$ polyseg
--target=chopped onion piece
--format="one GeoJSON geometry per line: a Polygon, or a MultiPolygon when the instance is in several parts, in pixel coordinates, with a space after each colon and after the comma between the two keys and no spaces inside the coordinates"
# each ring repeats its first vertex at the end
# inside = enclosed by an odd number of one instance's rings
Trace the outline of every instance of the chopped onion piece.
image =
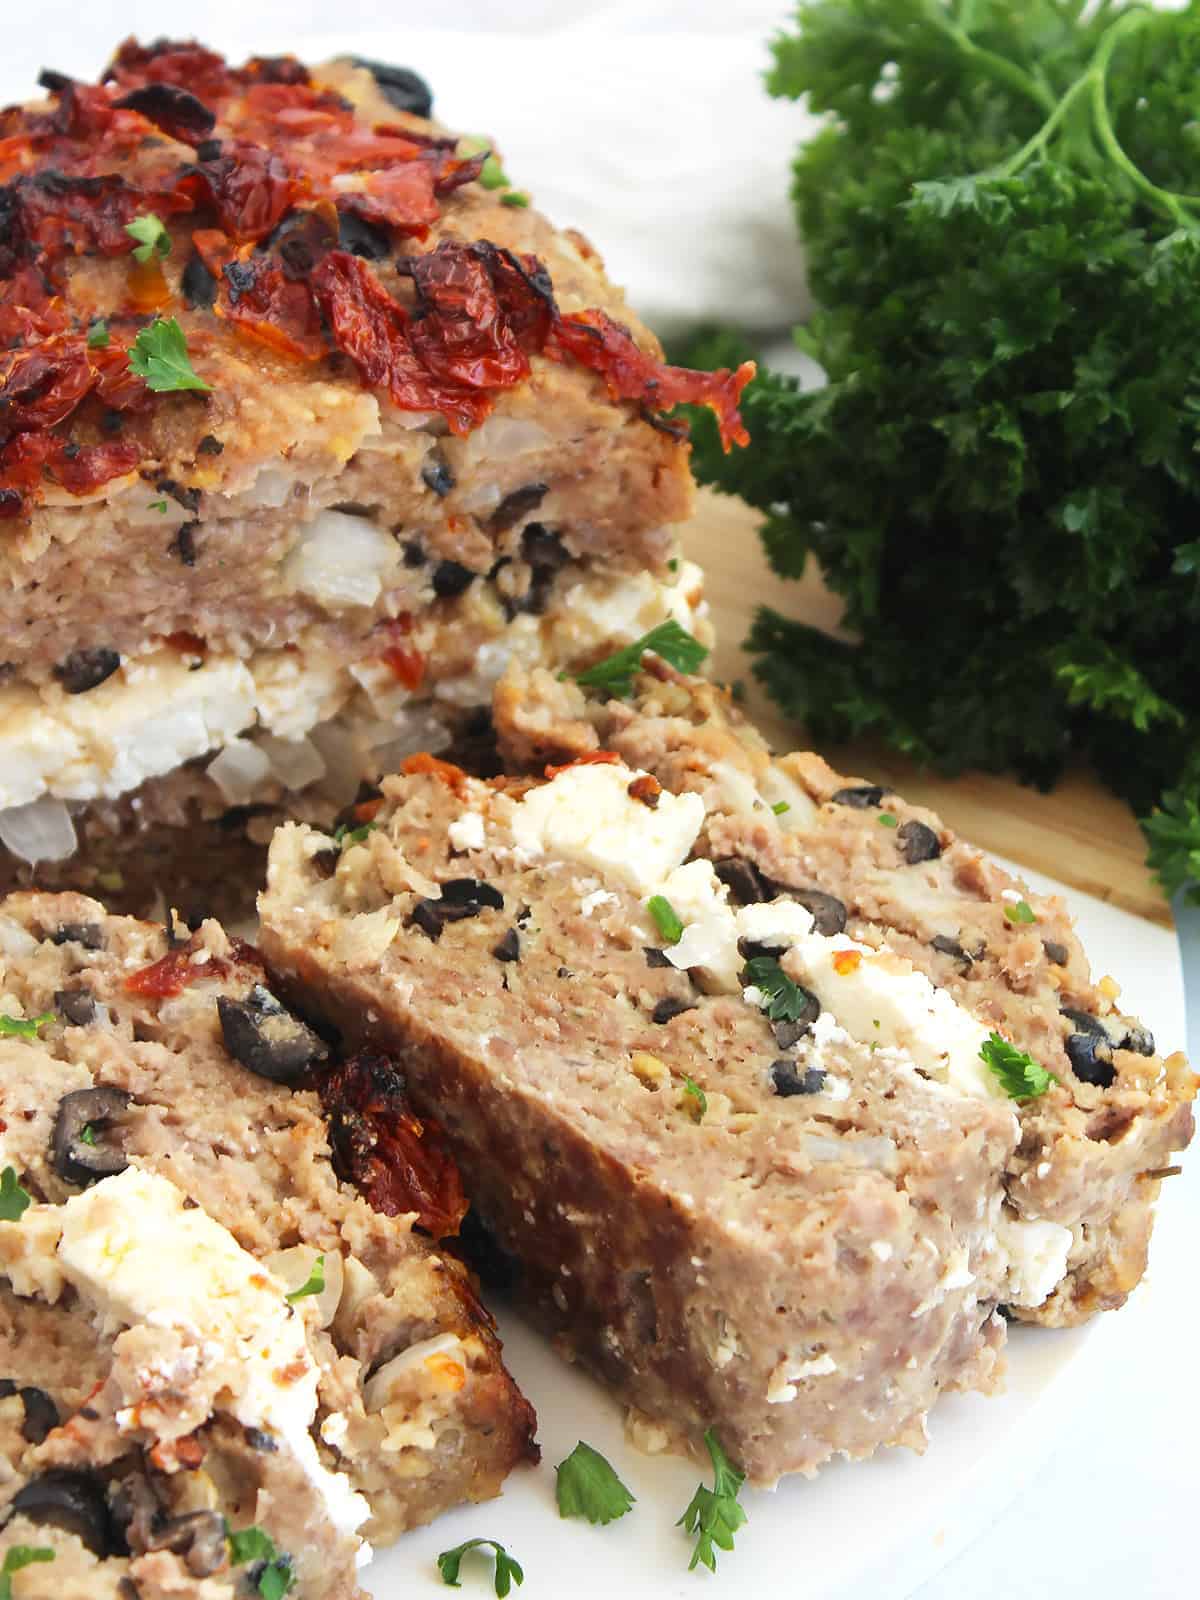
{"type": "Polygon", "coordinates": [[[230,805],[247,804],[272,776],[272,765],[266,753],[248,740],[234,737],[209,764],[206,771],[230,805]]]}
{"type": "Polygon", "coordinates": [[[299,791],[323,778],[326,772],[326,764],[316,746],[307,737],[293,740],[279,738],[272,735],[263,735],[257,741],[259,748],[265,753],[275,778],[291,791],[299,791]]]}
{"type": "Polygon", "coordinates": [[[29,863],[62,860],[72,855],[76,848],[76,837],[73,823],[65,801],[48,796],[44,796],[32,802],[0,811],[0,840],[15,855],[29,863]]]}
{"type": "Polygon", "coordinates": [[[382,590],[384,573],[398,562],[398,545],[393,537],[364,518],[328,510],[321,512],[302,532],[301,539],[285,561],[282,574],[284,582],[330,608],[373,605],[382,590]]]}

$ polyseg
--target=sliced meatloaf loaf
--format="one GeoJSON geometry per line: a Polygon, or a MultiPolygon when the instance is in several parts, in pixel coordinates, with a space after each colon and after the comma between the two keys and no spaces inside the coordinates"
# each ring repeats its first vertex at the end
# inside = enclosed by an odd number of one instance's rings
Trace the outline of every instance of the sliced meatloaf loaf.
{"type": "Polygon", "coordinates": [[[690,374],[663,365],[655,339],[631,317],[588,242],[552,228],[511,185],[487,143],[446,134],[391,71],[338,62],[310,70],[291,58],[256,59],[237,69],[196,44],[126,42],[98,85],[44,73],[47,101],[0,111],[0,838],[19,853],[70,851],[66,803],[116,799],[188,761],[236,745],[229,771],[282,778],[315,766],[305,738],[354,701],[367,721],[392,721],[446,680],[449,702],[476,704],[489,653],[593,569],[666,578],[692,492],[682,431],[659,414],[682,399],[711,400],[729,440],[744,439],[735,400],[749,374],[690,374]]]}
{"type": "Polygon", "coordinates": [[[298,823],[276,833],[261,907],[263,951],[277,982],[356,1043],[397,1053],[417,1105],[437,1117],[468,1171],[479,1218],[520,1266],[520,1289],[539,1321],[640,1411],[696,1445],[709,1426],[755,1482],[814,1470],[836,1452],[861,1458],[883,1443],[923,1444],[926,1414],[941,1390],[992,1386],[1006,1332],[999,1306],[1038,1308],[1060,1291],[1080,1229],[1016,1210],[1008,1186],[1024,1137],[1014,1093],[1046,1094],[1036,1067],[897,951],[833,927],[819,898],[741,895],[702,853],[714,823],[699,792],[672,793],[645,770],[597,749],[538,780],[478,780],[426,756],[386,782],[374,825],[340,842],[298,823]]]}
{"type": "Polygon", "coordinates": [[[458,1264],[417,1231],[453,1232],[465,1207],[457,1174],[436,1133],[413,1118],[394,1068],[380,1057],[333,1061],[328,1046],[276,1001],[256,955],[210,922],[192,936],[114,916],[81,895],[17,895],[0,904],[0,1552],[19,1544],[53,1551],[53,1563],[29,1568],[13,1585],[18,1596],[175,1596],[200,1600],[284,1589],[261,1580],[268,1565],[314,1600],[359,1597],[356,1570],[379,1543],[459,1502],[493,1496],[512,1465],[531,1454],[533,1415],[504,1368],[492,1326],[458,1264]],[[320,1095],[295,1085],[319,1072],[320,1095]]]}
{"type": "Polygon", "coordinates": [[[1066,905],[1058,896],[1040,896],[949,829],[936,815],[875,784],[837,774],[812,752],[775,757],[725,693],[703,679],[684,679],[657,660],[628,700],[598,699],[544,672],[514,669],[497,693],[495,720],[501,749],[517,770],[570,759],[604,746],[652,773],[669,791],[700,796],[705,820],[697,844],[740,904],[794,898],[810,908],[820,927],[901,956],[985,1026],[997,1029],[1055,1076],[1051,1091],[1020,1106],[1021,1137],[1004,1170],[1008,1204],[1021,1216],[1052,1221],[1072,1231],[1067,1271],[1044,1302],[1013,1307],[1021,1319],[1066,1326],[1122,1304],[1145,1270],[1159,1173],[1191,1139],[1196,1079],[1180,1053],[1161,1059],[1149,1027],[1122,1011],[1117,981],[1092,974],[1066,905]]]}

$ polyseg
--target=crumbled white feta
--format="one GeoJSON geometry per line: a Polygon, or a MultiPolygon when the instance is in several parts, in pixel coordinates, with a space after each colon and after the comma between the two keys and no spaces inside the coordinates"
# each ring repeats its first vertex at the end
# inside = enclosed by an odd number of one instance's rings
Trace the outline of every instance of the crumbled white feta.
{"type": "Polygon", "coordinates": [[[830,1375],[838,1371],[837,1362],[827,1353],[796,1363],[784,1359],[771,1373],[766,1394],[767,1401],[772,1404],[787,1403],[794,1400],[798,1394],[797,1384],[813,1378],[830,1375]]]}
{"type": "Polygon", "coordinates": [[[618,902],[618,896],[602,889],[597,889],[584,896],[580,904],[581,914],[586,918],[590,917],[594,911],[607,904],[612,904],[618,902]]]}
{"type": "Polygon", "coordinates": [[[1071,1229],[1049,1221],[1022,1219],[1003,1211],[996,1225],[997,1242],[1008,1257],[1008,1278],[1003,1297],[1009,1304],[1029,1308],[1041,1305],[1065,1275],[1069,1253],[1073,1241],[1071,1229]]]}
{"type": "Polygon", "coordinates": [[[890,1242],[875,1239],[870,1246],[871,1252],[879,1261],[885,1263],[893,1258],[894,1248],[890,1242]]]}
{"type": "Polygon", "coordinates": [[[285,1285],[237,1243],[232,1234],[199,1207],[185,1207],[185,1195],[165,1179],[131,1166],[59,1207],[62,1232],[57,1252],[62,1273],[110,1325],[175,1327],[220,1347],[235,1360],[244,1380],[240,1390],[229,1397],[230,1410],[244,1425],[271,1429],[285,1441],[324,1500],[332,1521],[343,1533],[352,1534],[370,1513],[366,1502],[342,1474],[330,1472],[321,1462],[309,1430],[316,1416],[318,1369],[307,1344],[303,1319],[287,1304],[285,1285]]]}
{"type": "Polygon", "coordinates": [[[450,823],[447,831],[450,844],[456,850],[464,851],[484,849],[485,836],[484,819],[479,812],[467,811],[450,823]]]}
{"type": "Polygon", "coordinates": [[[629,785],[641,774],[622,764],[587,763],[569,767],[548,782],[529,791],[513,808],[511,827],[516,846],[531,861],[547,855],[574,861],[622,879],[642,895],[655,893],[667,874],[686,859],[704,821],[704,806],[700,795],[663,792],[653,810],[628,794],[629,785]]]}

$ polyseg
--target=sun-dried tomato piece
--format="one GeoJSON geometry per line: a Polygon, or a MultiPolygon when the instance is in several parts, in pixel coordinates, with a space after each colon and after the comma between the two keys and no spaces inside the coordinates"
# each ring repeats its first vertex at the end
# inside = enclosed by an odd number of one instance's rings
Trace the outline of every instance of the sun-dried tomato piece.
{"type": "Polygon", "coordinates": [[[444,239],[433,252],[409,258],[403,265],[413,280],[419,306],[410,332],[411,343],[424,368],[441,380],[479,389],[507,388],[523,380],[530,373],[529,353],[541,349],[550,329],[554,305],[548,278],[537,279],[538,263],[523,263],[513,253],[483,241],[467,245],[444,239]]]}
{"type": "Polygon", "coordinates": [[[328,352],[317,308],[307,284],[290,279],[275,255],[256,253],[247,245],[222,267],[222,294],[214,310],[243,333],[283,355],[296,359],[317,360],[328,352]]]}
{"type": "Polygon", "coordinates": [[[142,378],[132,371],[128,364],[128,347],[114,341],[104,348],[87,351],[94,382],[94,392],[109,410],[124,412],[147,409],[155,403],[155,397],[142,378]]]}
{"type": "Polygon", "coordinates": [[[727,452],[734,443],[744,446],[750,441],[737,408],[741,392],[756,372],[755,362],[745,362],[735,371],[702,372],[668,365],[638,348],[630,333],[601,310],[591,309],[559,319],[548,354],[565,351],[581,364],[603,375],[614,398],[636,401],[653,411],[668,410],[681,403],[707,405],[717,418],[722,444],[727,452]]]}
{"type": "Polygon", "coordinates": [[[456,1234],[468,1207],[459,1173],[436,1124],[413,1114],[402,1075],[388,1058],[361,1052],[318,1077],[317,1090],[327,1117],[335,1170],[344,1181],[353,1182],[375,1210],[389,1216],[416,1213],[416,1224],[438,1239],[456,1234]]]}
{"type": "Polygon", "coordinates": [[[143,458],[141,448],[136,444],[118,441],[109,441],[87,445],[77,445],[63,439],[54,439],[55,447],[46,465],[57,482],[71,494],[81,495],[93,492],[107,482],[132,472],[143,458]]]}
{"type": "Polygon", "coordinates": [[[366,383],[386,389],[394,405],[406,411],[441,411],[455,432],[466,433],[489,413],[492,403],[486,395],[438,382],[424,369],[409,340],[410,319],[405,309],[390,295],[370,268],[360,259],[343,251],[333,251],[322,261],[312,276],[312,288],[331,328],[335,344],[354,361],[366,383]]]}
{"type": "Polygon", "coordinates": [[[40,273],[31,265],[26,264],[16,268],[11,277],[0,281],[0,349],[22,345],[29,346],[68,328],[68,319],[60,298],[50,293],[40,273]]]}
{"type": "Polygon", "coordinates": [[[9,351],[0,356],[0,432],[11,433],[50,429],[70,415],[92,387],[93,379],[84,340],[79,335],[57,334],[30,348],[9,351]]]}
{"type": "Polygon", "coordinates": [[[149,998],[167,998],[176,996],[192,983],[211,977],[226,977],[235,964],[248,964],[261,968],[261,959],[253,946],[238,938],[230,939],[231,953],[229,958],[210,955],[203,961],[194,961],[193,957],[199,949],[198,937],[194,934],[190,939],[170,950],[158,960],[132,973],[123,984],[127,992],[149,998]]]}
{"type": "Polygon", "coordinates": [[[215,113],[194,94],[179,85],[162,82],[151,82],[131,90],[112,104],[118,109],[130,109],[136,111],[172,138],[184,143],[193,145],[205,140],[215,124],[215,113]]]}
{"type": "Polygon", "coordinates": [[[52,258],[68,253],[128,254],[137,242],[124,230],[137,214],[154,209],[179,209],[168,197],[155,196],[153,202],[145,192],[116,175],[78,176],[51,169],[26,177],[17,178],[0,190],[0,272],[4,272],[6,251],[11,251],[13,265],[30,249],[44,251],[52,258]]]}
{"type": "Polygon", "coordinates": [[[238,141],[224,143],[220,155],[183,170],[176,191],[194,204],[208,203],[215,209],[222,231],[241,241],[257,241],[267,237],[306,190],[308,186],[294,175],[283,158],[254,144],[238,141]]]}
{"type": "Polygon", "coordinates": [[[428,165],[416,161],[378,171],[348,173],[338,179],[335,190],[338,209],[354,212],[369,223],[389,225],[416,237],[424,237],[441,213],[434,190],[434,175],[428,165]]]}
{"type": "Polygon", "coordinates": [[[239,86],[238,74],[228,65],[223,57],[193,41],[158,40],[145,47],[131,36],[122,43],[106,69],[102,81],[130,87],[155,82],[174,84],[188,90],[206,102],[213,103],[235,92],[239,86]]]}

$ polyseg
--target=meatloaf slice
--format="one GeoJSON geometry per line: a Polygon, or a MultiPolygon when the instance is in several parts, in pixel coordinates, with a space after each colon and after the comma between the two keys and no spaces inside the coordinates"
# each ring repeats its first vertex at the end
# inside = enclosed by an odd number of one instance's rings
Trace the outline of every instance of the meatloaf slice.
{"type": "Polygon", "coordinates": [[[209,921],[195,935],[108,915],[95,900],[67,895],[15,895],[0,904],[0,1167],[4,1172],[0,1256],[0,1550],[17,1543],[53,1549],[56,1563],[26,1575],[21,1594],[158,1594],[214,1600],[244,1592],[241,1580],[267,1549],[248,1529],[265,1533],[300,1595],[331,1600],[360,1596],[355,1570],[379,1543],[459,1502],[492,1497],[513,1465],[532,1454],[533,1415],[503,1366],[496,1336],[461,1267],[434,1242],[457,1227],[464,1205],[459,1177],[437,1134],[413,1118],[393,1065],[373,1056],[331,1063],[329,1047],[273,998],[257,955],[209,921]],[[296,1086],[318,1072],[321,1094],[296,1086]]]}
{"type": "Polygon", "coordinates": [[[259,731],[273,766],[362,687],[379,721],[404,720],[394,705],[447,679],[468,680],[515,616],[536,622],[563,567],[666,578],[693,495],[685,442],[658,410],[681,399],[712,399],[729,439],[743,438],[735,398],[749,374],[687,374],[665,366],[655,338],[632,318],[588,242],[556,230],[509,185],[496,157],[387,99],[395,81],[343,60],[310,70],[289,57],[231,65],[195,44],[126,42],[99,85],[46,73],[50,100],[0,113],[0,836],[17,850],[32,830],[23,808],[39,804],[41,858],[70,847],[64,804],[114,798],[259,731]]]}
{"type": "Polygon", "coordinates": [[[1121,1010],[1118,982],[1092,974],[1068,908],[1059,896],[1041,896],[954,833],[934,814],[871,782],[837,774],[815,753],[775,756],[726,694],[703,679],[685,679],[657,662],[628,700],[600,700],[543,672],[514,669],[496,693],[495,724],[501,750],[517,771],[605,747],[651,772],[670,791],[701,797],[706,817],[697,845],[743,904],[792,897],[811,908],[819,926],[902,956],[988,1028],[996,1028],[1055,1075],[1053,1090],[1020,1106],[1021,1138],[1005,1169],[1008,1202],[1020,1216],[1051,1220],[1073,1231],[1067,1273],[1042,1304],[1014,1306],[1018,1317],[1057,1327],[1121,1305],[1144,1273],[1160,1172],[1191,1139],[1196,1079],[1181,1053],[1160,1057],[1150,1028],[1121,1010]]]}
{"type": "Polygon", "coordinates": [[[275,834],[261,910],[263,951],[276,980],[359,1045],[396,1052],[418,1107],[436,1116],[468,1172],[479,1218],[520,1265],[519,1288],[535,1317],[657,1428],[697,1445],[709,1426],[755,1482],[814,1470],[836,1452],[860,1458],[886,1442],[922,1446],[926,1415],[941,1390],[992,1386],[1006,1330],[998,1306],[1043,1304],[1066,1272],[1075,1237],[1066,1225],[1017,1216],[1005,1186],[1022,1135],[1014,1103],[981,1055],[990,1031],[895,951],[825,930],[799,897],[740,905],[707,858],[694,852],[709,821],[698,793],[675,794],[610,753],[597,752],[538,781],[478,780],[426,756],[387,781],[373,827],[341,842],[297,823],[275,834]]]}

